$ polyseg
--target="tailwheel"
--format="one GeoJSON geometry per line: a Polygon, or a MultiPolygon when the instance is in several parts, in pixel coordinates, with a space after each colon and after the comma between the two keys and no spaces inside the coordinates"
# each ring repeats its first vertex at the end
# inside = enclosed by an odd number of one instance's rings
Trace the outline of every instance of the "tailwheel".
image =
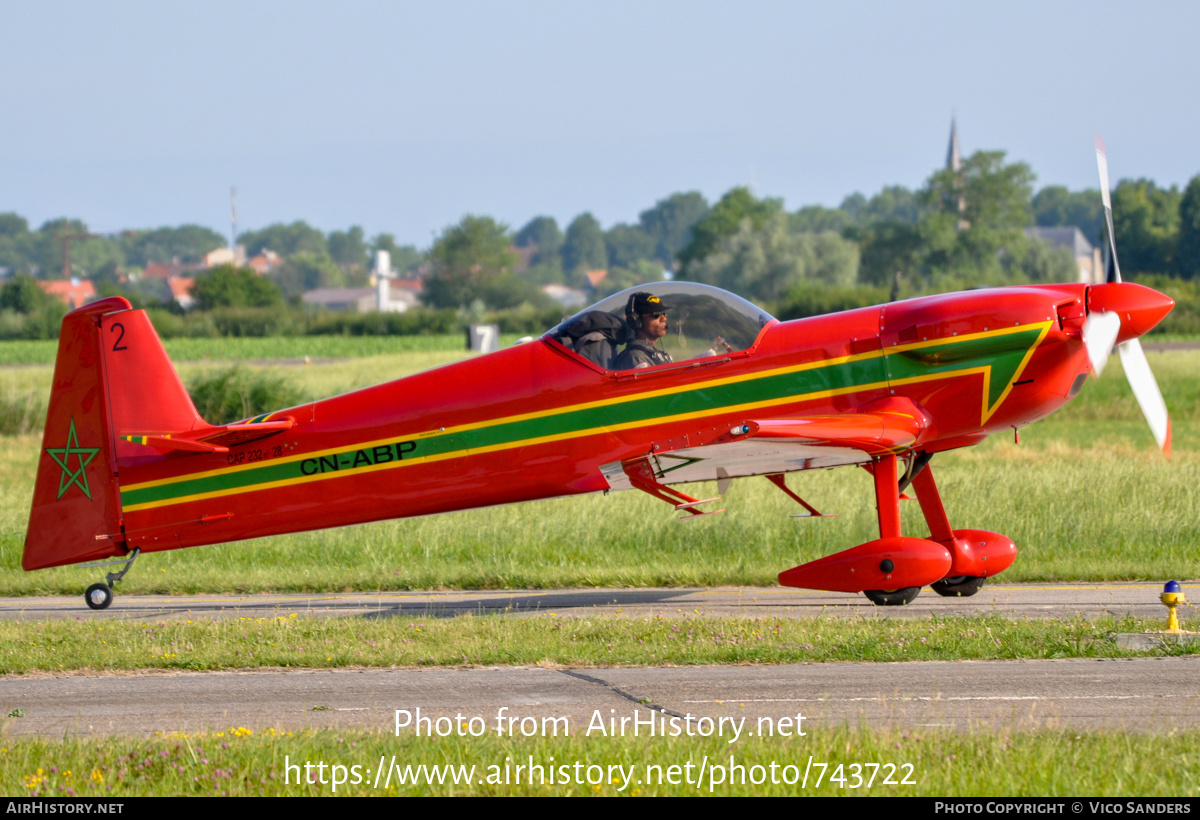
{"type": "Polygon", "coordinates": [[[96,583],[89,587],[85,593],[85,600],[88,607],[94,610],[101,610],[105,609],[113,602],[114,594],[112,589],[107,583],[96,583]]]}
{"type": "Polygon", "coordinates": [[[123,565],[123,569],[119,572],[112,572],[106,573],[106,582],[92,584],[85,592],[85,601],[88,607],[94,610],[104,610],[112,603],[114,596],[114,587],[127,573],[140,554],[140,548],[134,548],[127,559],[78,565],[81,568],[87,568],[116,565],[123,565]]]}
{"type": "Polygon", "coordinates": [[[986,577],[966,576],[956,576],[945,578],[931,584],[931,588],[939,595],[947,597],[969,597],[977,593],[986,581],[986,577]]]}
{"type": "Polygon", "coordinates": [[[920,587],[910,587],[892,590],[866,590],[862,593],[877,606],[902,606],[911,603],[920,594],[920,587]]]}

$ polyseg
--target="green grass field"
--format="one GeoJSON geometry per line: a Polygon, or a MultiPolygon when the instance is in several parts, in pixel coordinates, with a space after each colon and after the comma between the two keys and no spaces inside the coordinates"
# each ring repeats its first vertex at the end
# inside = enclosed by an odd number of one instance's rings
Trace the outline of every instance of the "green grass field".
{"type": "MultiPolygon", "coordinates": [[[[164,341],[164,346],[174,362],[210,361],[226,363],[232,361],[317,358],[348,358],[415,353],[453,353],[464,351],[465,334],[426,336],[344,336],[173,338],[164,341]]],[[[0,365],[53,365],[57,350],[58,340],[0,341],[0,365]]],[[[511,344],[518,336],[507,334],[501,336],[501,345],[511,344]]]]}
{"type": "Polygon", "coordinates": [[[0,791],[9,796],[252,795],[423,795],[652,796],[709,794],[731,796],[825,796],[1194,797],[1198,792],[1195,772],[1200,731],[1185,731],[1165,736],[1063,731],[955,733],[935,728],[875,731],[862,727],[814,728],[805,738],[745,738],[732,745],[722,738],[606,738],[575,736],[529,739],[494,736],[440,738],[357,730],[283,731],[232,727],[203,733],[173,733],[150,738],[27,738],[0,740],[0,791]],[[514,767],[534,763],[534,784],[514,767]],[[374,778],[381,761],[393,779],[374,778]],[[303,764],[307,762],[316,782],[308,782],[303,764]]]}
{"type": "MultiPolygon", "coordinates": [[[[678,617],[628,617],[614,612],[583,615],[548,611],[533,614],[439,617],[335,618],[290,615],[264,618],[174,620],[157,623],[55,620],[32,624],[12,620],[0,621],[0,670],[12,674],[70,671],[203,670],[288,667],[321,668],[471,665],[475,666],[552,664],[572,667],[655,666],[756,663],[868,662],[1138,657],[1148,652],[1120,650],[1112,635],[1161,629],[1163,620],[1111,619],[1012,619],[997,615],[881,619],[842,615],[797,618],[729,618],[685,613],[678,617]]],[[[1200,655],[1200,645],[1159,647],[1151,655],[1200,655]]]]}

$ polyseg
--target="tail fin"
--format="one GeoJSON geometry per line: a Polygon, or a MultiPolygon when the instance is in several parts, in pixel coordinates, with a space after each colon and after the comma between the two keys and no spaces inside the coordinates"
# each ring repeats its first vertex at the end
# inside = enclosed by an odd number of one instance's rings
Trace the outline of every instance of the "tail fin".
{"type": "Polygon", "coordinates": [[[135,447],[119,439],[125,431],[153,429],[181,432],[204,426],[144,311],[134,311],[127,300],[116,296],[86,305],[68,314],[63,321],[22,563],[25,571],[126,554],[118,477],[118,448],[135,447]]]}

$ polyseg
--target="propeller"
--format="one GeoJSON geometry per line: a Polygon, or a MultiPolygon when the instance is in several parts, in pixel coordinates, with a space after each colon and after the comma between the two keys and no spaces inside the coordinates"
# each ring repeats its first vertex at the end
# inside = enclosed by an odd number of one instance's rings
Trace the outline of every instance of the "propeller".
{"type": "Polygon", "coordinates": [[[1119,345],[1118,349],[1121,361],[1129,383],[1156,440],[1165,455],[1169,457],[1171,445],[1171,424],[1168,411],[1139,340],[1135,338],[1119,345]]]}
{"type": "Polygon", "coordinates": [[[1110,354],[1114,348],[1121,326],[1120,319],[1118,313],[1089,313],[1084,325],[1083,337],[1094,372],[1097,378],[1101,375],[1110,354]]]}
{"type": "Polygon", "coordinates": [[[1100,188],[1105,214],[1109,247],[1108,261],[1106,267],[1106,282],[1122,282],[1117,259],[1113,225],[1109,178],[1105,144],[1102,138],[1097,134],[1095,138],[1096,155],[1100,179],[1100,188]]]}
{"type": "Polygon", "coordinates": [[[1089,313],[1084,325],[1083,334],[1090,362],[1097,377],[1101,374],[1114,345],[1118,351],[1127,379],[1156,440],[1165,455],[1169,456],[1171,444],[1171,424],[1167,409],[1138,337],[1156,324],[1174,305],[1173,301],[1146,288],[1122,283],[1115,245],[1106,151],[1103,140],[1097,134],[1095,141],[1101,192],[1109,241],[1106,284],[1093,286],[1089,299],[1089,313]]]}

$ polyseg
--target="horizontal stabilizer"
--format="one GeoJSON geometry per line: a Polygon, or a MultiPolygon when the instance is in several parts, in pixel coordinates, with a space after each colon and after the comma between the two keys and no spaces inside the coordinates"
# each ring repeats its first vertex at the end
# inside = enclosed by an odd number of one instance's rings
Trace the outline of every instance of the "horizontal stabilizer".
{"type": "Polygon", "coordinates": [[[239,423],[227,425],[207,431],[201,430],[197,440],[207,443],[223,446],[232,446],[272,435],[292,428],[296,424],[291,418],[285,418],[272,421],[267,421],[255,423],[239,423]]]}
{"type": "Polygon", "coordinates": [[[120,437],[132,443],[145,445],[164,451],[226,453],[230,447],[272,435],[290,429],[296,423],[291,418],[259,422],[245,422],[213,427],[207,427],[180,433],[127,434],[120,437]]]}
{"type": "Polygon", "coordinates": [[[203,442],[195,441],[183,438],[174,438],[169,434],[162,435],[125,435],[120,437],[124,440],[136,444],[140,444],[164,451],[174,450],[179,451],[219,453],[228,452],[228,448],[203,442]]]}

